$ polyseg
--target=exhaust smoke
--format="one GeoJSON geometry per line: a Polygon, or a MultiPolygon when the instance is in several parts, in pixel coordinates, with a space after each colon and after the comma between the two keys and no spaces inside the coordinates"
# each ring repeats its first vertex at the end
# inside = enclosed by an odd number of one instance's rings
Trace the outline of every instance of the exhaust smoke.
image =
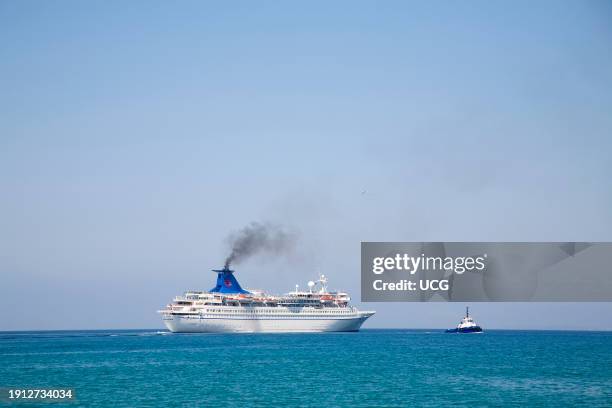
{"type": "Polygon", "coordinates": [[[225,261],[225,268],[228,269],[232,263],[239,263],[247,259],[256,254],[265,253],[273,255],[279,255],[288,253],[293,249],[296,239],[296,234],[281,227],[273,224],[252,222],[241,230],[229,236],[228,241],[231,247],[231,251],[225,261]]]}

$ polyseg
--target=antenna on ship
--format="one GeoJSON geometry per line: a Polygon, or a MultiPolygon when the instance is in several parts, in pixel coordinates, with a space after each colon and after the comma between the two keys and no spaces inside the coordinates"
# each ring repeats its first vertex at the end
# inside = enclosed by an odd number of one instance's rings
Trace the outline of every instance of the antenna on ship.
{"type": "Polygon", "coordinates": [[[307,285],[308,285],[309,289],[309,292],[312,293],[312,290],[315,285],[315,282],[313,281],[309,281],[307,285]]]}
{"type": "Polygon", "coordinates": [[[320,282],[321,287],[319,291],[319,293],[323,293],[327,292],[327,278],[322,273],[317,281],[319,284],[320,282]]]}
{"type": "Polygon", "coordinates": [[[470,307],[466,306],[466,317],[469,317],[469,308],[470,307]]]}

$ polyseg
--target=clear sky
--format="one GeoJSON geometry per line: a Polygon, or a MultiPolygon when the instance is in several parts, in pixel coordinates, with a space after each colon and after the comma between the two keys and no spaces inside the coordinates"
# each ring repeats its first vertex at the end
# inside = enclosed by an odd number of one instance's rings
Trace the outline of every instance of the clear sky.
{"type": "MultiPolygon", "coordinates": [[[[359,241],[526,241],[612,241],[612,4],[608,1],[322,2],[0,1],[0,329],[141,328],[162,327],[156,310],[187,288],[210,289],[215,281],[211,268],[221,266],[227,254],[225,236],[252,221],[269,221],[300,230],[299,246],[291,258],[257,258],[236,267],[242,286],[284,292],[314,277],[318,269],[327,274],[332,288],[348,290],[359,304],[359,241]]],[[[485,304],[472,305],[473,316],[486,328],[612,329],[612,304],[485,304]]],[[[365,327],[446,327],[457,323],[465,304],[378,304],[359,305],[379,312],[365,327]]]]}

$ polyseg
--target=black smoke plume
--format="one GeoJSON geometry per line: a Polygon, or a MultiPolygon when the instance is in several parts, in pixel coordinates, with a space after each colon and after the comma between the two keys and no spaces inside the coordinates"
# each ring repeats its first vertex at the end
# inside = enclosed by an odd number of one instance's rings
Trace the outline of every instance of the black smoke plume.
{"type": "Polygon", "coordinates": [[[225,268],[229,268],[232,263],[239,263],[252,256],[261,253],[265,253],[275,255],[286,253],[292,250],[295,243],[296,237],[295,233],[285,230],[279,226],[267,223],[264,224],[253,222],[238,232],[233,234],[228,237],[228,241],[231,247],[231,251],[225,262],[225,268]]]}

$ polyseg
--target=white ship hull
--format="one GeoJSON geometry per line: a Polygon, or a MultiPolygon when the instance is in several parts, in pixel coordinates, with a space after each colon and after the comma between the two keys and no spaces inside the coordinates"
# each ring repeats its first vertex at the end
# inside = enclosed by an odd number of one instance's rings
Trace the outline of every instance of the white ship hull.
{"type": "Polygon", "coordinates": [[[244,318],[224,317],[214,317],[170,315],[164,316],[163,322],[171,332],[182,333],[228,333],[235,332],[268,333],[313,332],[345,332],[358,331],[363,324],[374,312],[359,312],[351,316],[317,318],[308,316],[275,318],[261,317],[244,318]]]}

